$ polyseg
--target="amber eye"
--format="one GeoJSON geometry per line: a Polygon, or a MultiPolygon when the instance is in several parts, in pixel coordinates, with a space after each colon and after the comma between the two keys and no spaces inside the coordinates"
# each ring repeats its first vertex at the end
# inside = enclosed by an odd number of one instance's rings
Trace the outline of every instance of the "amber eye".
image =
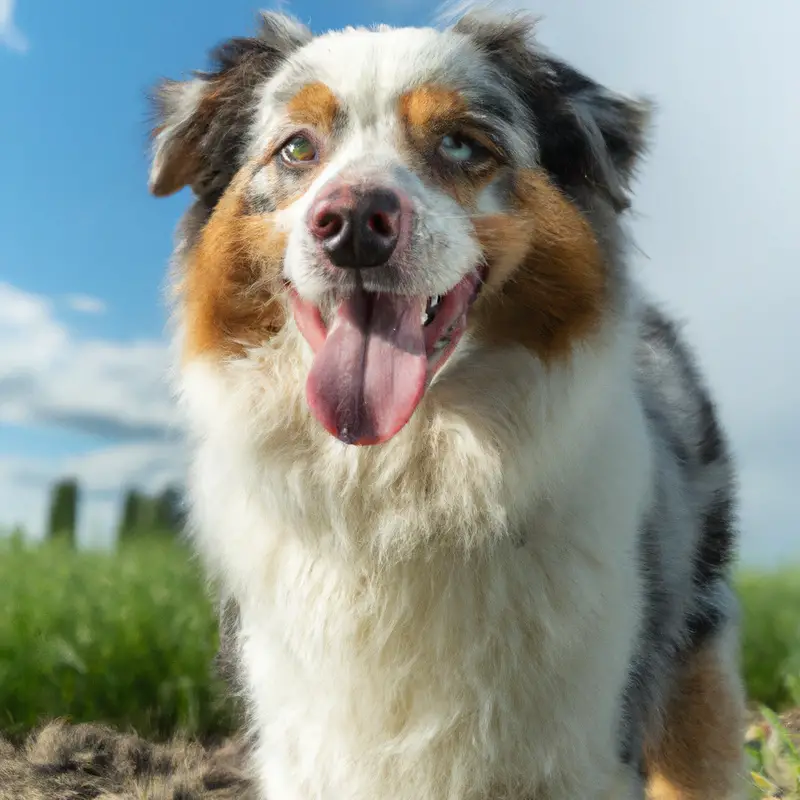
{"type": "Polygon", "coordinates": [[[317,160],[317,151],[312,141],[307,137],[302,135],[298,135],[289,140],[280,151],[281,157],[285,162],[293,164],[305,164],[312,163],[317,160]]]}

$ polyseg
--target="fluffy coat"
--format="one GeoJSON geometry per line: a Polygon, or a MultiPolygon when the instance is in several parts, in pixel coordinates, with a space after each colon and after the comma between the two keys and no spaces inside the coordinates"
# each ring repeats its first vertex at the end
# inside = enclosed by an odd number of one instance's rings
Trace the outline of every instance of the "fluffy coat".
{"type": "Polygon", "coordinates": [[[448,29],[350,29],[318,36],[284,14],[265,14],[258,35],[221,45],[210,71],[159,88],[150,187],[159,196],[191,185],[195,198],[178,232],[174,273],[176,385],[190,431],[192,536],[223,596],[225,657],[248,707],[259,796],[271,800],[536,800],[741,797],[743,697],[738,667],[737,607],[729,576],[735,548],[735,486],[727,443],[699,371],[673,323],[644,296],[629,272],[624,221],[633,175],[648,136],[649,103],[613,93],[540,49],[525,18],[495,18],[473,12],[448,29]],[[308,222],[336,184],[338,195],[378,185],[398,198],[402,227],[394,255],[375,268],[339,269],[320,251],[308,222]],[[428,377],[406,421],[405,372],[375,390],[376,365],[353,365],[329,342],[354,340],[342,315],[358,300],[400,314],[373,348],[407,364],[385,341],[408,329],[428,377]],[[435,342],[404,315],[459,305],[458,314],[435,342]],[[342,409],[360,385],[364,404],[342,409]],[[467,302],[459,287],[481,287],[467,302]]]}

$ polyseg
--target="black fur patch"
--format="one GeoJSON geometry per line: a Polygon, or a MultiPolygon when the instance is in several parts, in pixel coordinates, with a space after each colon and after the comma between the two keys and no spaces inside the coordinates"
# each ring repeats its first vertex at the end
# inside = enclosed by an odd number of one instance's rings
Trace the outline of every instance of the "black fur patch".
{"type": "Polygon", "coordinates": [[[702,538],[696,557],[695,574],[695,584],[700,587],[726,576],[735,555],[735,529],[733,501],[727,490],[718,496],[704,514],[702,538]]]}
{"type": "Polygon", "coordinates": [[[700,451],[702,463],[706,465],[719,461],[727,456],[727,448],[716,417],[716,411],[712,402],[708,396],[704,396],[701,409],[701,426],[703,431],[700,451]]]}

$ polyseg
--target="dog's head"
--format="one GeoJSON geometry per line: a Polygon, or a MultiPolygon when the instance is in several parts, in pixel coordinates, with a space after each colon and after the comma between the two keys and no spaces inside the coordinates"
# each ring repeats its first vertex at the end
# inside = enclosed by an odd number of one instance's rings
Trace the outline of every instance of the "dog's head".
{"type": "Polygon", "coordinates": [[[226,42],[215,51],[213,69],[184,82],[168,81],[159,86],[150,188],[159,197],[190,185],[198,200],[188,216],[180,285],[185,358],[244,359],[288,324],[295,324],[314,354],[306,385],[308,407],[330,433],[349,444],[385,443],[405,425],[437,375],[469,348],[523,346],[544,363],[567,357],[575,344],[593,333],[613,306],[612,268],[594,217],[612,220],[627,207],[629,183],[644,141],[649,104],[617,96],[539,49],[532,40],[532,23],[524,18],[493,19],[470,13],[449,29],[351,29],[319,36],[283,14],[264,14],[258,36],[226,42]]]}

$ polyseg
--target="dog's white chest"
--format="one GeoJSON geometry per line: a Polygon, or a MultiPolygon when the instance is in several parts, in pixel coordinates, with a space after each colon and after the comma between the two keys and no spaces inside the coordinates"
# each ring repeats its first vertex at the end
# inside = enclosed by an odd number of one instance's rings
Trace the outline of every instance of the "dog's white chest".
{"type": "Polygon", "coordinates": [[[503,545],[492,559],[467,563],[444,559],[402,565],[378,575],[356,577],[308,556],[296,542],[277,548],[270,575],[277,578],[259,601],[242,609],[244,669],[260,738],[256,764],[270,800],[385,797],[389,800],[495,798],[515,787],[530,792],[538,783],[570,782],[593,750],[613,748],[620,681],[629,651],[628,626],[619,624],[620,602],[612,602],[614,613],[586,616],[587,603],[609,602],[608,587],[586,579],[595,567],[579,561],[560,565],[559,585],[545,577],[545,566],[526,550],[503,545]]]}

